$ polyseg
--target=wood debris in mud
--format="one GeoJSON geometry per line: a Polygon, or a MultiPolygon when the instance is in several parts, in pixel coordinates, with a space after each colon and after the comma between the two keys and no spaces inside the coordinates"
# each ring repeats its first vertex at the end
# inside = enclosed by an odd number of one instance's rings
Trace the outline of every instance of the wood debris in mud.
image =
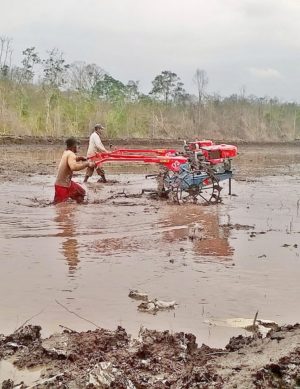
{"type": "Polygon", "coordinates": [[[175,308],[177,304],[176,305],[176,301],[164,301],[156,299],[151,300],[145,301],[139,304],[138,309],[140,311],[155,314],[159,311],[166,310],[170,310],[175,308]]]}
{"type": "Polygon", "coordinates": [[[146,313],[156,314],[158,311],[174,309],[177,306],[176,301],[166,301],[160,300],[156,298],[152,299],[149,299],[148,294],[137,290],[130,290],[129,294],[128,296],[133,299],[138,300],[142,300],[142,301],[138,306],[138,310],[142,312],[148,312],[146,313]]]}
{"type": "Polygon", "coordinates": [[[146,301],[148,300],[148,294],[145,293],[137,290],[130,290],[129,294],[128,296],[133,299],[137,300],[141,300],[146,301]]]}
{"type": "Polygon", "coordinates": [[[236,223],[236,224],[227,223],[225,224],[221,224],[220,227],[225,228],[232,230],[234,229],[237,230],[249,230],[254,229],[254,226],[248,225],[244,225],[236,223]]]}

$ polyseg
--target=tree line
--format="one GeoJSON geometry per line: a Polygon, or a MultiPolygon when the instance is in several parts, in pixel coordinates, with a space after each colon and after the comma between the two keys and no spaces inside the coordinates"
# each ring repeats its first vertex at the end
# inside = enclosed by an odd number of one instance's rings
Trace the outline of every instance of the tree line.
{"type": "Polygon", "coordinates": [[[0,37],[0,133],[12,133],[25,132],[32,135],[48,135],[57,136],[69,134],[85,135],[94,121],[101,121],[107,123],[109,137],[166,137],[173,138],[202,136],[234,139],[255,140],[259,138],[291,140],[300,136],[300,109],[296,103],[284,103],[275,98],[246,96],[244,88],[239,93],[226,97],[207,93],[208,75],[204,69],[196,69],[193,79],[198,95],[188,94],[180,77],[172,70],[164,70],[153,79],[151,89],[147,95],[139,90],[139,81],[131,80],[125,83],[115,78],[98,65],[79,61],[68,64],[62,52],[57,49],[49,50],[43,59],[34,47],[28,47],[22,53],[21,65],[17,66],[12,63],[12,40],[6,37],[0,37]]]}
{"type": "MultiPolygon", "coordinates": [[[[22,53],[22,66],[16,66],[11,63],[12,48],[10,39],[4,37],[0,37],[0,78],[3,80],[10,80],[18,84],[33,83],[50,87],[54,89],[78,91],[88,97],[102,99],[109,101],[114,101],[120,99],[125,99],[129,101],[135,101],[148,98],[161,100],[166,103],[175,102],[182,102],[193,100],[194,96],[189,95],[184,89],[184,85],[179,76],[174,72],[167,70],[156,76],[152,82],[153,87],[147,96],[139,91],[139,81],[129,80],[127,84],[116,79],[103,70],[98,64],[89,64],[79,61],[68,64],[64,58],[63,53],[56,49],[48,50],[46,59],[41,58],[35,47],[26,48],[22,53]]],[[[194,78],[199,94],[199,102],[203,97],[203,93],[207,84],[208,79],[205,71],[197,69],[194,78]]]]}

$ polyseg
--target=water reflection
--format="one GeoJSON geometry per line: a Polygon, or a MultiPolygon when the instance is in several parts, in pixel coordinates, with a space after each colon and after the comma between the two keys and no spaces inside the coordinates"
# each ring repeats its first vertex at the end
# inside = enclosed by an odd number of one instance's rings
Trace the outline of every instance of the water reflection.
{"type": "Polygon", "coordinates": [[[62,243],[62,247],[61,251],[66,259],[69,269],[69,274],[72,275],[74,274],[77,268],[80,261],[79,256],[79,247],[78,242],[76,238],[76,224],[75,220],[76,206],[75,204],[68,204],[62,203],[55,206],[56,214],[55,220],[61,230],[57,235],[65,238],[62,243]]]}
{"type": "Polygon", "coordinates": [[[230,245],[229,240],[229,230],[224,227],[220,226],[218,207],[217,206],[205,207],[194,205],[186,205],[188,206],[173,207],[169,207],[168,218],[166,221],[169,226],[174,226],[175,228],[164,233],[164,240],[170,242],[184,240],[188,239],[192,242],[193,250],[196,254],[204,256],[225,257],[231,257],[233,253],[233,249],[230,245]]]}

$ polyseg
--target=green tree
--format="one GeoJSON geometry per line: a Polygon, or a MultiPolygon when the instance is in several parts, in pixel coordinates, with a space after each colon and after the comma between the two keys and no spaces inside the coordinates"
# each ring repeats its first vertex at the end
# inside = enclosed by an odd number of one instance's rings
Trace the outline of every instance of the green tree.
{"type": "Polygon", "coordinates": [[[58,89],[66,84],[67,80],[67,70],[69,69],[70,65],[66,63],[65,59],[63,57],[63,53],[57,49],[53,49],[47,53],[50,55],[47,59],[42,61],[43,67],[43,72],[44,74],[43,81],[45,84],[58,89]]]}
{"type": "Polygon", "coordinates": [[[140,95],[139,90],[139,81],[137,81],[129,80],[126,86],[126,95],[128,100],[131,101],[136,101],[138,100],[140,95]]]}
{"type": "Polygon", "coordinates": [[[31,47],[26,49],[22,52],[24,59],[23,57],[22,64],[23,65],[22,72],[22,81],[29,82],[33,81],[34,74],[34,70],[33,70],[35,65],[40,63],[42,61],[41,60],[38,54],[35,50],[35,47],[31,47]]]}
{"type": "Polygon", "coordinates": [[[2,65],[0,68],[0,78],[3,79],[7,79],[9,78],[10,70],[9,66],[7,65],[2,65]]]}
{"type": "Polygon", "coordinates": [[[126,95],[126,86],[120,81],[115,79],[111,76],[107,74],[105,74],[102,80],[98,81],[95,86],[94,89],[94,93],[101,99],[113,102],[117,102],[121,100],[124,100],[126,95]]]}
{"type": "Polygon", "coordinates": [[[174,90],[173,96],[174,100],[174,102],[179,103],[186,103],[190,100],[190,96],[186,91],[184,88],[184,84],[182,82],[178,82],[174,90]]]}
{"type": "Polygon", "coordinates": [[[150,95],[160,98],[164,99],[166,104],[182,91],[183,91],[183,84],[177,74],[173,72],[169,71],[162,71],[161,74],[156,76],[152,83],[153,87],[151,91],[150,90],[150,95]]]}

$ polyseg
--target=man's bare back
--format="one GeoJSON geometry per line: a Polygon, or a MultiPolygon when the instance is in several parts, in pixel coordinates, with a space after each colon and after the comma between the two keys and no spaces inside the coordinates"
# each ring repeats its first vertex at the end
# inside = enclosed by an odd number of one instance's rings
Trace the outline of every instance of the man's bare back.
{"type": "Polygon", "coordinates": [[[72,181],[73,172],[82,170],[88,167],[92,168],[95,166],[94,162],[90,162],[86,161],[84,157],[76,157],[77,147],[78,142],[74,138],[70,138],[66,141],[67,149],[63,153],[61,160],[59,164],[58,171],[55,183],[55,194],[54,203],[58,203],[66,201],[70,198],[74,200],[79,203],[83,201],[85,194],[85,190],[78,184],[72,181]]]}

